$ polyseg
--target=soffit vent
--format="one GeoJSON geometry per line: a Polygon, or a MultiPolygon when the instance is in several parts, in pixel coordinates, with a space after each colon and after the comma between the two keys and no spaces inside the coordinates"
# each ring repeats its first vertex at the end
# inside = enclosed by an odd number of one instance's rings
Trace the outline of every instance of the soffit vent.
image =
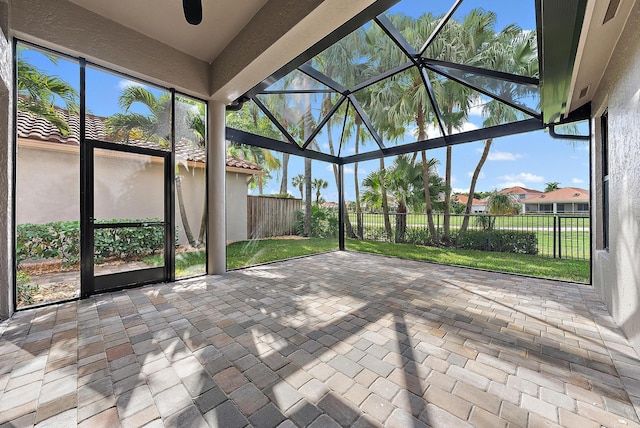
{"type": "Polygon", "coordinates": [[[603,25],[615,17],[620,1],[621,0],[611,0],[606,11],[605,16],[603,21],[603,25]]]}
{"type": "Polygon", "coordinates": [[[586,86],[581,90],[579,94],[579,98],[583,98],[588,94],[590,87],[591,86],[586,86]]]}

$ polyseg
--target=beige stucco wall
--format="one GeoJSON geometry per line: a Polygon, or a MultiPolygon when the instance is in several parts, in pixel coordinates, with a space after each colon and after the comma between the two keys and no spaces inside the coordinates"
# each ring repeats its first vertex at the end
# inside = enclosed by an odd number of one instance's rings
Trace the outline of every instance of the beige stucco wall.
{"type": "Polygon", "coordinates": [[[10,13],[7,0],[0,0],[0,319],[4,319],[11,315],[13,298],[13,274],[14,254],[12,241],[13,237],[12,222],[12,196],[13,132],[12,119],[10,113],[13,109],[13,87],[12,48],[11,39],[9,35],[10,13]]]}
{"type": "Polygon", "coordinates": [[[227,242],[232,241],[239,241],[247,239],[247,175],[238,173],[227,172],[225,179],[226,207],[226,238],[227,242]]]}
{"type": "Polygon", "coordinates": [[[595,289],[603,300],[614,319],[622,328],[636,350],[640,352],[640,175],[638,171],[640,164],[640,130],[638,126],[640,119],[640,39],[637,32],[640,27],[640,2],[636,2],[628,21],[593,101],[592,106],[595,118],[593,122],[595,135],[592,139],[592,151],[595,155],[592,164],[592,184],[595,191],[592,197],[592,219],[596,229],[596,238],[592,256],[593,264],[592,281],[595,289]],[[609,251],[602,250],[602,209],[601,162],[600,115],[608,108],[609,139],[609,233],[609,251]]]}
{"type": "MultiPolygon", "coordinates": [[[[68,147],[65,151],[55,150],[44,150],[38,147],[30,147],[20,144],[18,151],[16,194],[16,224],[79,220],[79,152],[78,148],[68,147]]],[[[97,150],[95,162],[95,219],[127,218],[134,219],[163,217],[163,188],[162,184],[163,168],[162,163],[141,161],[128,155],[109,154],[97,150]]],[[[199,233],[205,201],[206,184],[205,169],[191,165],[187,168],[182,164],[179,170],[182,177],[182,190],[188,221],[195,238],[199,233]]],[[[245,240],[247,235],[246,220],[247,175],[228,171],[226,182],[229,207],[227,211],[227,233],[231,240],[245,240]]],[[[175,220],[178,232],[178,242],[183,245],[187,241],[176,198],[175,220]]]]}

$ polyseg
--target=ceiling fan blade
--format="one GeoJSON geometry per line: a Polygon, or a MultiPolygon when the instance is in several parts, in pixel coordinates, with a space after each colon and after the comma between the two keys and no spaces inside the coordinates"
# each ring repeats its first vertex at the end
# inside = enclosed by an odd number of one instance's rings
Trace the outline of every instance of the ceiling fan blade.
{"type": "Polygon", "coordinates": [[[185,18],[188,23],[192,25],[197,25],[201,23],[202,19],[202,5],[201,0],[183,0],[183,6],[185,18]]]}

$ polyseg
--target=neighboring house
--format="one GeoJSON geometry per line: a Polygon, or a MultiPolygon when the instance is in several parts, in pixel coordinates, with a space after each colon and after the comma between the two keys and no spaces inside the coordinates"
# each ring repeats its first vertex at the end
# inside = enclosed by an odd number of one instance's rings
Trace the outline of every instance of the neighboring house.
{"type": "Polygon", "coordinates": [[[334,209],[336,209],[337,210],[339,206],[336,202],[324,202],[319,205],[323,208],[334,209]]]}
{"type": "MultiPolygon", "coordinates": [[[[482,200],[477,199],[473,198],[472,202],[472,206],[471,213],[483,213],[486,209],[486,203],[482,200]]],[[[450,200],[454,203],[461,204],[466,206],[468,202],[469,197],[467,195],[459,194],[453,194],[450,200]]]]}
{"type": "Polygon", "coordinates": [[[528,198],[521,202],[525,213],[583,214],[588,214],[590,197],[589,191],[583,189],[572,187],[567,187],[544,193],[528,198]]]}
{"type": "Polygon", "coordinates": [[[498,193],[503,194],[512,194],[517,201],[520,202],[524,201],[524,200],[545,193],[538,190],[525,188],[520,186],[515,186],[500,190],[498,193]]]}
{"type": "MultiPolygon", "coordinates": [[[[66,111],[60,110],[72,130],[64,137],[50,122],[20,110],[17,117],[17,185],[16,224],[79,220],[79,218],[79,120],[77,115],[68,115],[66,111]],[[64,185],[52,181],[51,177],[64,177],[64,185]]],[[[141,161],[130,154],[108,153],[96,149],[95,160],[94,206],[96,219],[125,218],[137,219],[163,217],[162,188],[164,170],[161,163],[149,162],[141,167],[141,161]],[[131,180],[147,183],[143,186],[129,186],[131,180]]],[[[185,209],[193,234],[197,236],[200,229],[205,201],[206,183],[205,167],[206,155],[205,150],[186,140],[176,142],[176,161],[181,180],[185,209]]],[[[227,240],[234,241],[247,239],[247,182],[251,175],[261,173],[259,166],[248,161],[226,156],[227,240]]],[[[86,115],[86,136],[91,139],[108,141],[105,130],[105,117],[86,115]]],[[[178,232],[178,242],[182,244],[187,242],[176,200],[176,221],[178,232]]],[[[152,142],[136,141],[128,144],[162,150],[160,145],[152,142]]]]}

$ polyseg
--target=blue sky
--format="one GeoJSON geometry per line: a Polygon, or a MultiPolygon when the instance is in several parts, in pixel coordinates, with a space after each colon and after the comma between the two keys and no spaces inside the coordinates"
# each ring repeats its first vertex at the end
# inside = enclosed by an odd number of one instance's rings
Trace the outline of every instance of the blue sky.
{"type": "MultiPolygon", "coordinates": [[[[573,186],[589,189],[589,159],[588,144],[583,142],[570,142],[552,139],[544,130],[530,133],[496,139],[476,187],[476,191],[488,191],[516,185],[542,190],[547,182],[559,182],[561,187],[573,186]]],[[[87,108],[93,114],[107,116],[120,110],[116,102],[122,90],[133,82],[120,76],[89,68],[87,72],[87,108]]],[[[497,31],[510,23],[515,23],[525,30],[536,28],[533,13],[534,0],[520,1],[495,0],[490,2],[478,0],[465,0],[456,13],[465,15],[471,8],[482,7],[497,11],[497,31]]],[[[472,173],[479,159],[484,143],[476,142],[453,146],[452,175],[452,186],[454,191],[464,192],[468,190],[472,173]]],[[[32,63],[50,74],[59,76],[79,88],[79,69],[77,63],[60,58],[55,66],[37,51],[26,49],[21,54],[32,63]]],[[[450,2],[427,2],[423,0],[404,0],[390,10],[391,14],[399,11],[411,15],[418,15],[424,12],[425,5],[434,5],[433,14],[443,14],[450,8],[450,2]]],[[[313,161],[313,176],[329,181],[329,187],[321,192],[326,201],[337,201],[337,190],[331,166],[325,163],[313,161]]],[[[299,191],[291,185],[291,178],[303,172],[303,158],[292,157],[289,166],[289,192],[299,197],[299,191]]],[[[354,200],[354,165],[347,165],[345,169],[345,195],[347,200],[354,200]]],[[[371,172],[377,169],[379,164],[378,160],[359,163],[359,183],[371,172]]],[[[428,151],[428,156],[440,160],[438,167],[440,175],[444,176],[445,148],[428,151]]],[[[274,178],[265,185],[265,193],[278,193],[280,186],[279,174],[274,173],[274,178]]],[[[468,128],[480,127],[482,118],[472,112],[467,123],[468,128]]],[[[588,134],[588,124],[579,125],[579,133],[588,134]]],[[[390,165],[394,159],[388,158],[385,165],[390,165]]],[[[365,150],[371,150],[371,143],[365,150]]]]}

